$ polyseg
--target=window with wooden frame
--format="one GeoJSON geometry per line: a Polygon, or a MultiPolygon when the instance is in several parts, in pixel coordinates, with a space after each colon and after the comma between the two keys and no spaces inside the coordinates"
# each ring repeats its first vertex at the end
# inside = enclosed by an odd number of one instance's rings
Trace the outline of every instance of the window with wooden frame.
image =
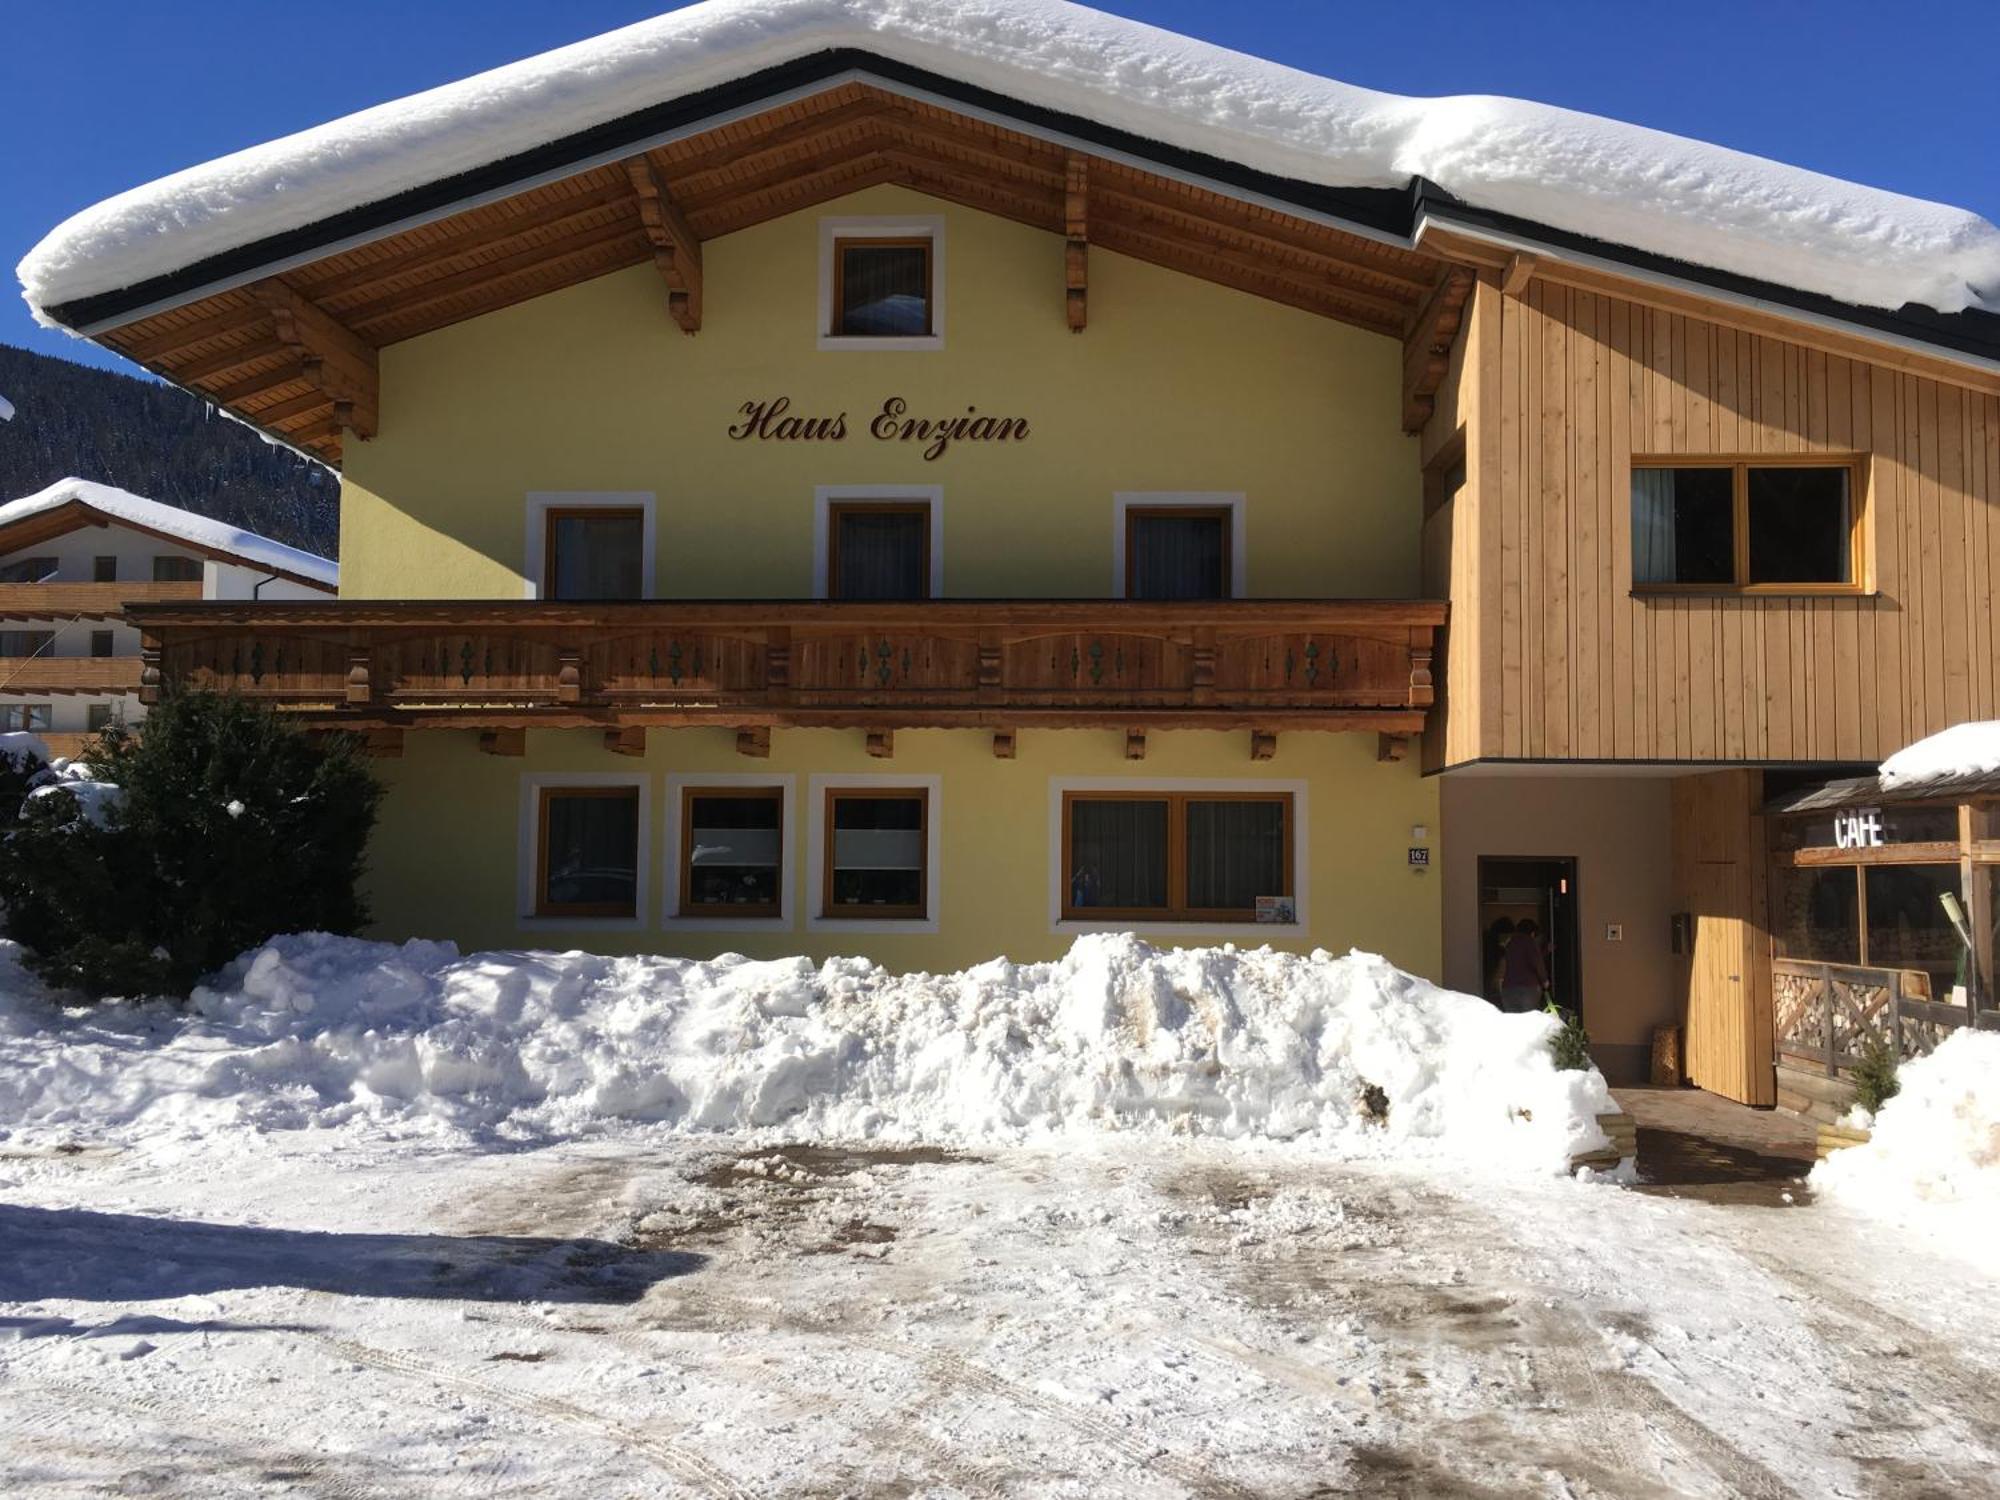
{"type": "Polygon", "coordinates": [[[739,919],[773,918],[781,915],[784,841],[784,788],[776,786],[686,787],[682,796],[679,916],[739,919]]]}
{"type": "Polygon", "coordinates": [[[927,915],[929,798],[926,788],[847,787],[827,788],[821,914],[828,918],[881,919],[921,919],[927,915]]]}
{"type": "Polygon", "coordinates": [[[200,558],[178,555],[161,554],[152,558],[152,574],[154,582],[200,582],[203,576],[203,564],[200,558]]]}
{"type": "Polygon", "coordinates": [[[1295,800],[1290,792],[1170,792],[1136,789],[1116,792],[1064,792],[1062,812],[1063,866],[1066,878],[1061,915],[1065,920],[1251,922],[1258,920],[1260,897],[1275,917],[1283,912],[1282,899],[1293,897],[1295,800]]]}
{"type": "Polygon", "coordinates": [[[1640,591],[1827,593],[1858,592],[1862,585],[1862,461],[1855,456],[1786,455],[1765,457],[1635,458],[1632,473],[1632,563],[1634,588],[1640,591]]]}
{"type": "Polygon", "coordinates": [[[33,704],[13,704],[0,707],[0,726],[8,730],[25,731],[49,730],[52,722],[52,705],[45,703],[33,704]]]}
{"type": "Polygon", "coordinates": [[[1164,600],[1224,599],[1231,597],[1233,573],[1232,545],[1233,513],[1229,506],[1131,506],[1125,510],[1125,597],[1133,599],[1164,600]]]}
{"type": "Polygon", "coordinates": [[[637,915],[640,794],[636,785],[540,787],[538,806],[535,913],[536,917],[631,918],[637,915]]]}
{"type": "Polygon", "coordinates": [[[545,513],[543,598],[563,600],[610,600],[643,598],[644,511],[641,507],[550,507],[545,513]]]}
{"type": "Polygon", "coordinates": [[[44,630],[0,629],[0,658],[25,658],[39,656],[49,651],[54,639],[54,632],[44,630]]]}
{"type": "Polygon", "coordinates": [[[0,564],[0,583],[35,583],[49,581],[55,578],[59,565],[55,557],[38,556],[11,560],[0,564]]]}
{"type": "Polygon", "coordinates": [[[895,338],[928,337],[934,333],[934,242],[929,235],[902,236],[837,236],[832,247],[832,312],[829,336],[858,338],[895,338]]]}
{"type": "Polygon", "coordinates": [[[98,555],[93,558],[93,582],[115,582],[118,578],[118,558],[114,555],[98,555]]]}
{"type": "Polygon", "coordinates": [[[931,563],[931,505],[926,501],[907,502],[860,500],[829,502],[827,510],[827,597],[846,600],[918,600],[930,597],[931,563]]]}
{"type": "Polygon", "coordinates": [[[95,630],[90,633],[89,642],[89,655],[94,658],[108,658],[114,655],[114,633],[110,630],[95,630]]]}

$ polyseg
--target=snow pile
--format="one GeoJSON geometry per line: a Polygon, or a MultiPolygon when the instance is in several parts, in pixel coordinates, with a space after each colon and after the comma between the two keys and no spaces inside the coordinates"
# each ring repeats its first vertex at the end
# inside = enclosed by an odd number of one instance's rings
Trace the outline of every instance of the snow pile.
{"type": "Polygon", "coordinates": [[[2000,307],[2000,230],[1973,213],[1870,188],[1681,137],[1545,105],[1488,96],[1410,98],[1347,85],[1059,0],[713,0],[385,105],[175,174],[90,207],[50,233],[17,268],[28,302],[37,311],[181,269],[216,255],[756,72],[836,48],[857,48],[1032,104],[1083,116],[1152,140],[1235,160],[1281,177],[1330,186],[1401,187],[1421,175],[1468,202],[1597,238],[1870,306],[2000,307]]]}
{"type": "Polygon", "coordinates": [[[229,554],[246,564],[288,572],[335,589],[338,583],[337,563],[249,531],[101,483],[67,477],[32,495],[0,505],[0,527],[70,504],[81,504],[115,520],[127,521],[204,548],[229,554]]]}
{"type": "Polygon", "coordinates": [[[1874,1117],[1870,1142],[1834,1152],[1814,1169],[1810,1180],[1815,1189],[1870,1214],[1931,1231],[1937,1239],[1969,1255],[1987,1255],[2000,1237],[2000,1034],[1960,1030],[1929,1055],[1900,1068],[1900,1090],[1874,1117]]]}
{"type": "Polygon", "coordinates": [[[40,736],[28,731],[0,731],[0,755],[12,760],[26,759],[46,764],[51,758],[47,743],[40,736]]]}
{"type": "Polygon", "coordinates": [[[34,777],[27,795],[27,803],[52,798],[65,798],[75,806],[76,814],[95,827],[102,828],[108,825],[109,813],[123,801],[123,788],[117,784],[101,780],[87,764],[71,758],[56,758],[34,777]]]}
{"type": "Polygon", "coordinates": [[[1562,1170],[1572,1154],[1605,1145],[1594,1116],[1613,1107],[1600,1074],[1553,1069],[1548,1015],[1504,1015],[1476,998],[1442,990],[1368,954],[1296,956],[1265,949],[1158,950],[1129,935],[1081,937],[1061,961],[1019,965],[1000,959],[952,975],[893,975],[863,959],[691,960],[524,952],[458,953],[454,946],[295,935],[246,953],[194,995],[192,1018],[159,1004],[58,1014],[35,986],[0,984],[0,1133],[47,1128],[139,1136],[360,1125],[471,1138],[532,1139],[576,1134],[613,1121],[647,1121],[687,1130],[766,1130],[824,1139],[1020,1139],[1080,1129],[1161,1131],[1301,1140],[1364,1155],[1420,1150],[1464,1160],[1562,1170]],[[1364,1100],[1370,1083],[1380,1090],[1380,1120],[1364,1100]]]}
{"type": "Polygon", "coordinates": [[[1879,768],[1879,779],[1885,790],[1907,790],[1964,779],[1992,776],[2000,772],[2000,721],[1963,722],[1914,743],[1892,754],[1879,768]]]}

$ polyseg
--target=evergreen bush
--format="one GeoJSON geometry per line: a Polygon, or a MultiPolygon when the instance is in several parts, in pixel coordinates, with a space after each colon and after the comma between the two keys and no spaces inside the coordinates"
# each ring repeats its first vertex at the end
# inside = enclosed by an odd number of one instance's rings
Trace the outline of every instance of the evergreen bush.
{"type": "Polygon", "coordinates": [[[310,737],[269,710],[232,696],[184,691],[165,698],[136,732],[110,727],[83,758],[97,779],[122,789],[95,822],[76,798],[61,794],[34,798],[0,846],[0,893],[6,933],[29,949],[28,964],[50,981],[94,995],[186,994],[202,976],[277,933],[312,930],[352,934],[368,917],[356,887],[380,795],[379,786],[351,736],[310,737]]]}
{"type": "Polygon", "coordinates": [[[1881,1037],[1873,1037],[1866,1045],[1851,1075],[1855,1090],[1855,1102],[1872,1115],[1901,1090],[1898,1074],[1899,1061],[1895,1051],[1881,1037]]]}
{"type": "Polygon", "coordinates": [[[1589,1039],[1578,1016],[1558,1006],[1551,997],[1543,1008],[1561,1022],[1560,1029],[1549,1039],[1554,1065],[1559,1070],[1587,1071],[1592,1065],[1588,1050],[1589,1039]]]}

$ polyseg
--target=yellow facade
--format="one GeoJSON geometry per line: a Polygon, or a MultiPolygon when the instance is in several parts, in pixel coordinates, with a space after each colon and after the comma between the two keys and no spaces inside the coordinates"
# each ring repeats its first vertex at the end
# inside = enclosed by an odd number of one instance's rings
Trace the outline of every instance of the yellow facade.
{"type": "Polygon", "coordinates": [[[662,597],[811,597],[815,487],[885,484],[942,486],[943,594],[960,597],[1104,597],[1111,589],[1114,494],[1140,491],[1244,494],[1250,597],[1412,597],[1418,592],[1419,465],[1399,423],[1401,349],[1397,341],[1100,250],[1091,252],[1091,327],[1073,335],[1063,319],[1061,238],[884,186],[704,244],[705,311],[701,333],[684,336],[667,318],[664,286],[651,266],[621,272],[381,350],[382,433],[348,446],[342,498],[342,596],[358,598],[522,597],[527,492],[651,491],[658,503],[657,594],[662,597]],[[820,351],[816,340],[819,219],[850,214],[943,217],[946,339],[940,351],[820,351]],[[923,413],[1026,417],[1031,435],[1019,442],[957,445],[930,462],[916,445],[868,438],[866,422],[891,395],[923,413]],[[848,436],[840,442],[733,441],[726,434],[743,402],[782,396],[802,415],[847,413],[848,436]]]}
{"type": "MultiPolygon", "coordinates": [[[[672,326],[652,267],[617,273],[383,349],[381,435],[348,448],[343,493],[342,595],[354,598],[522,598],[533,570],[529,495],[539,492],[641,492],[654,496],[656,597],[799,598],[814,594],[816,490],[825,486],[936,486],[943,597],[1113,596],[1116,495],[1216,493],[1242,497],[1243,593],[1250,597],[1409,597],[1418,593],[1419,464],[1399,422],[1400,345],[1394,340],[1103,251],[1092,252],[1089,330],[1072,334],[1063,318],[1060,238],[886,186],[705,244],[705,323],[692,338],[672,326]],[[822,219],[856,214],[944,220],[942,350],[822,350],[817,301],[822,219]],[[1027,421],[1025,439],[958,443],[929,460],[919,443],[871,437],[869,421],[892,396],[917,416],[978,412],[1027,421]],[[732,439],[743,403],[781,397],[799,417],[846,416],[841,441],[732,439]]],[[[390,788],[372,850],[371,898],[382,936],[450,936],[466,946],[579,946],[608,951],[864,953],[900,969],[1057,955],[1076,933],[1055,914],[1060,786],[1076,778],[1185,789],[1286,785],[1298,795],[1298,926],[1155,926],[1161,942],[1274,941],[1293,948],[1363,946],[1428,975],[1441,968],[1438,882],[1408,865],[1407,846],[1436,840],[1437,794],[1412,763],[1379,763],[1373,735],[1281,732],[1273,760],[1252,761],[1247,732],[1156,731],[1138,762],[1117,730],[1022,730],[1017,759],[996,760],[987,732],[899,730],[892,759],[869,758],[860,731],[776,729],[768,760],[741,756],[727,730],[653,730],[643,759],[610,754],[594,730],[530,732],[524,757],[480,755],[471,732],[416,732],[382,769],[390,788]],[[809,858],[813,776],[933,779],[939,847],[934,931],[861,929],[818,920],[819,877],[809,858]],[[787,921],[687,929],[666,914],[677,780],[710,775],[788,779],[794,791],[787,921]],[[560,775],[639,777],[646,789],[645,888],[636,922],[568,925],[523,917],[533,841],[524,787],[560,775]]]]}
{"type": "Polygon", "coordinates": [[[1082,730],[1022,731],[1014,761],[994,759],[988,734],[965,730],[898,731],[892,760],[870,758],[858,731],[775,730],[769,760],[741,757],[729,731],[653,731],[643,759],[610,754],[593,731],[530,732],[524,757],[481,755],[471,731],[409,735],[403,759],[379,763],[389,790],[371,849],[368,891],[380,937],[449,936],[465,947],[576,947],[608,952],[865,954],[896,969],[953,969],[1002,955],[1024,961],[1059,955],[1079,929],[1053,922],[1052,803],[1065,779],[1113,780],[1134,786],[1256,783],[1304,793],[1299,824],[1305,860],[1300,932],[1282,932],[1249,924],[1139,930],[1160,943],[1239,941],[1298,949],[1363,947],[1427,976],[1441,971],[1439,880],[1406,862],[1413,828],[1434,843],[1438,818],[1437,782],[1423,778],[1413,762],[1379,763],[1373,737],[1350,734],[1282,735],[1273,760],[1252,762],[1245,734],[1196,731],[1153,733],[1144,762],[1127,761],[1123,733],[1082,730]],[[810,777],[863,776],[916,784],[934,776],[939,849],[936,933],[886,932],[817,924],[819,875],[807,859],[810,777]],[[670,776],[791,779],[796,812],[788,829],[793,915],[785,929],[733,927],[720,918],[692,931],[664,920],[670,776]],[[522,778],[560,774],[642,776],[649,796],[642,856],[649,875],[638,922],[615,926],[523,920],[519,898],[521,862],[533,856],[519,834],[522,778]]]}

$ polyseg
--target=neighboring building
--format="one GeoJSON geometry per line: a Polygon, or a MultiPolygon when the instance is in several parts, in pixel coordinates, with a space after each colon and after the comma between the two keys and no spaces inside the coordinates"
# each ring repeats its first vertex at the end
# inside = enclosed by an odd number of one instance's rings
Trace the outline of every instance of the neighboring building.
{"type": "Polygon", "coordinates": [[[122,616],[126,604],[208,600],[329,599],[338,589],[335,563],[216,521],[105,485],[67,478],[29,497],[0,505],[0,728],[36,732],[58,753],[73,753],[88,736],[114,720],[131,723],[142,717],[140,634],[122,616]]]}
{"type": "MultiPolygon", "coordinates": [[[[1470,990],[1496,985],[1504,921],[1553,931],[1553,979],[1615,1071],[1641,1068],[1654,1027],[1684,1020],[1695,1081],[1748,1101],[1772,1099],[1771,948],[1821,942],[1787,887],[1809,864],[1767,860],[1761,802],[2000,704],[1989,587],[2000,560],[2000,321],[1972,289],[2000,287],[2000,233],[1976,218],[1652,132],[1513,101],[1393,101],[1069,6],[720,0],[144,187],[55,232],[22,266],[39,310],[344,468],[339,603],[154,604],[138,613],[163,680],[219,684],[373,736],[389,786],[371,864],[385,934],[755,955],[865,951],[898,968],[1053,955],[1083,930],[1366,948],[1470,990]]],[[[1917,963],[1937,904],[1902,898],[1874,957],[1917,963]]]]}

